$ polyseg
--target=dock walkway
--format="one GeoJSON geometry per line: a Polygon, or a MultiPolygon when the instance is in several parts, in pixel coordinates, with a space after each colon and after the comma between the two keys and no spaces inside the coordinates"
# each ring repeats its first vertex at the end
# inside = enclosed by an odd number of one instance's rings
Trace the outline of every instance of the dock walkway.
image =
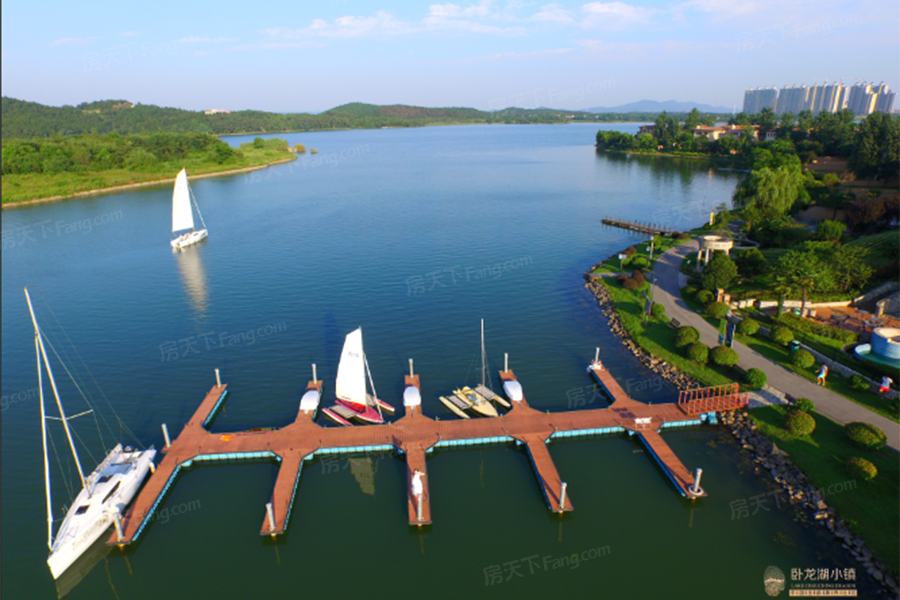
{"type": "MultiPolygon", "coordinates": [[[[432,523],[432,507],[425,456],[435,448],[513,442],[525,446],[550,510],[559,513],[574,510],[567,493],[563,498],[563,482],[546,447],[550,439],[620,432],[637,433],[681,493],[694,498],[690,491],[694,479],[658,434],[660,428],[700,423],[700,407],[695,403],[647,405],[631,399],[601,364],[595,360],[588,369],[614,400],[613,407],[552,413],[534,410],[524,398],[514,402],[511,411],[499,417],[462,420],[436,420],[423,415],[420,406],[411,407],[401,419],[388,424],[350,427],[323,427],[314,422],[312,414],[299,410],[294,422],[280,429],[211,434],[206,428],[225,401],[228,386],[216,384],[212,387],[190,420],[170,447],[164,449],[165,456],[136,498],[123,520],[121,538],[114,532],[107,542],[112,545],[130,544],[138,539],[183,469],[202,462],[253,459],[273,459],[280,462],[279,474],[260,531],[261,535],[280,535],[287,529],[304,461],[319,455],[385,451],[405,454],[407,462],[408,513],[410,525],[422,526],[432,523]],[[412,485],[414,470],[422,471],[424,488],[421,518],[412,485]]],[[[728,410],[746,405],[746,397],[734,395],[716,404],[716,410],[728,410]]],[[[499,374],[504,381],[516,380],[510,369],[499,374]]],[[[310,382],[309,386],[321,390],[321,382],[310,382]]]]}

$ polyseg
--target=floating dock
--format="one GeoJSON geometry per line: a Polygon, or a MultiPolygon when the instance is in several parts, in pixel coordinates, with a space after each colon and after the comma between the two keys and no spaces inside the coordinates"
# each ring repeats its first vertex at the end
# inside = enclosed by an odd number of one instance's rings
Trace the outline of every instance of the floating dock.
{"type": "MultiPolygon", "coordinates": [[[[714,412],[746,407],[747,396],[730,387],[689,392],[676,404],[648,405],[631,399],[597,359],[587,369],[614,400],[610,408],[543,413],[530,407],[513,372],[507,368],[499,373],[513,408],[500,418],[439,421],[423,415],[414,393],[403,417],[392,423],[359,427],[322,427],[313,421],[314,414],[300,409],[294,422],[284,428],[227,433],[210,433],[206,428],[225,401],[228,386],[216,382],[175,441],[163,448],[164,457],[123,518],[121,538],[114,532],[107,543],[111,545],[131,544],[141,536],[183,468],[202,462],[242,460],[277,460],[280,466],[271,499],[266,506],[260,535],[278,536],[287,530],[304,462],[318,455],[366,452],[396,452],[406,455],[409,525],[420,526],[432,524],[432,509],[425,455],[436,448],[517,442],[526,448],[550,511],[561,513],[574,510],[565,485],[554,464],[547,445],[551,439],[625,432],[636,433],[680,493],[691,499],[705,494],[686,468],[659,435],[660,428],[698,424],[703,419],[714,421],[714,412]],[[414,489],[414,472],[421,472],[421,503],[414,489]]],[[[406,376],[405,384],[419,390],[419,376],[406,376]]],[[[311,381],[308,387],[321,391],[321,382],[311,381]]]]}

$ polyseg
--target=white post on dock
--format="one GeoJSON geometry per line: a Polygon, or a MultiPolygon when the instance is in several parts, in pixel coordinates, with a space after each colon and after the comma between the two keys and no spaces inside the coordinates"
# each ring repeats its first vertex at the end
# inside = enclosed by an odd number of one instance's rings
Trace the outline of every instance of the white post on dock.
{"type": "Polygon", "coordinates": [[[595,350],[595,354],[594,363],[599,362],[599,358],[600,348],[598,347],[597,346],[595,350]]]}
{"type": "Polygon", "coordinates": [[[267,513],[269,524],[269,530],[274,532],[275,528],[274,513],[272,503],[267,503],[266,506],[267,513]]]}
{"type": "Polygon", "coordinates": [[[691,486],[690,491],[695,494],[699,494],[701,490],[700,486],[700,482],[702,473],[702,468],[697,468],[696,471],[694,484],[691,486]]]}
{"type": "Polygon", "coordinates": [[[422,522],[423,518],[423,494],[419,493],[421,494],[417,494],[417,520],[422,522]]]}
{"type": "Polygon", "coordinates": [[[155,472],[156,467],[153,461],[151,460],[149,463],[149,469],[152,475],[155,472]]]}
{"type": "Polygon", "coordinates": [[[508,353],[504,353],[504,370],[505,372],[509,370],[508,367],[508,353]]]}
{"type": "Polygon", "coordinates": [[[216,368],[215,371],[216,379],[217,383],[217,387],[222,387],[221,381],[220,378],[220,372],[218,368],[216,368]]]}
{"type": "Polygon", "coordinates": [[[162,430],[164,437],[165,443],[165,447],[168,448],[172,445],[171,444],[169,434],[167,428],[167,426],[164,422],[162,425],[162,430]]]}
{"type": "Polygon", "coordinates": [[[317,383],[317,376],[316,369],[316,365],[314,362],[312,365],[313,379],[313,383],[317,383]]]}
{"type": "Polygon", "coordinates": [[[413,359],[409,359],[410,375],[410,377],[414,377],[413,359]]]}
{"type": "Polygon", "coordinates": [[[565,510],[565,505],[567,486],[567,482],[561,482],[561,488],[560,501],[559,506],[560,510],[565,510]]]}
{"type": "Polygon", "coordinates": [[[114,519],[114,523],[116,531],[117,537],[117,541],[121,541],[124,537],[121,521],[121,514],[117,511],[113,515],[114,519]]]}

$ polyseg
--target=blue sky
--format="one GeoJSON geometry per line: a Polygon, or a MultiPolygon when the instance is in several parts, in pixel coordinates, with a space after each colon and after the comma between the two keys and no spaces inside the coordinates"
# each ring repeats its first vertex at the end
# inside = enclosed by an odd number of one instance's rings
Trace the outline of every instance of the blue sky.
{"type": "Polygon", "coordinates": [[[110,2],[83,4],[68,2],[19,2],[2,2],[2,94],[53,105],[112,98],[191,109],[256,109],[287,112],[318,112],[350,101],[489,108],[547,106],[576,109],[623,104],[641,99],[688,100],[739,107],[747,87],[866,80],[900,86],[900,4],[895,0],[832,1],[764,0],[693,0],[666,2],[559,2],[489,1],[427,4],[386,0],[333,0],[281,3],[110,2]]]}

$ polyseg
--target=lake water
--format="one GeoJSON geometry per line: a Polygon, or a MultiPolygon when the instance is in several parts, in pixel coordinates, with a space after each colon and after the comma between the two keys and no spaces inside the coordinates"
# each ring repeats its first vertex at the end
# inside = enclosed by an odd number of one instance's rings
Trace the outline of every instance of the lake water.
{"type": "MultiPolygon", "coordinates": [[[[209,240],[179,255],[170,251],[170,186],[3,211],[2,298],[2,579],[5,598],[53,598],[58,593],[45,563],[47,549],[33,334],[21,288],[30,286],[42,324],[60,349],[71,341],[118,413],[144,444],[162,445],[161,422],[176,436],[221,371],[232,393],[212,429],[226,431],[290,423],[314,362],[330,399],[343,337],[360,325],[378,396],[398,406],[410,357],[422,379],[424,413],[450,419],[436,397],[480,378],[479,319],[485,318],[487,352],[494,378],[506,351],[533,407],[560,411],[582,394],[590,406],[604,406],[584,371],[596,345],[622,386],[640,401],[672,401],[676,390],[643,369],[610,334],[581,277],[588,267],[642,237],[600,225],[602,216],[663,222],[685,229],[701,224],[712,208],[730,198],[737,178],[695,160],[599,155],[592,149],[596,125],[477,126],[281,134],[318,151],[295,162],[244,175],[197,180],[191,185],[210,232],[209,240]]],[[[852,568],[821,528],[797,520],[793,509],[776,506],[771,486],[715,427],[669,432],[664,437],[689,469],[702,466],[708,498],[692,503],[683,500],[639,444],[625,435],[550,445],[576,509],[562,519],[549,513],[526,455],[512,446],[435,453],[428,458],[434,525],[419,532],[407,526],[403,459],[388,455],[306,463],[287,535],[275,542],[257,535],[278,469],[267,463],[201,467],[183,476],[165,502],[166,512],[125,553],[113,548],[70,594],[68,598],[253,598],[277,595],[320,597],[362,596],[495,597],[762,598],[764,568],[852,568]],[[733,519],[730,503],[761,495],[766,502],[748,517],[733,519]],[[565,565],[556,559],[606,547],[604,556],[565,565]]],[[[90,415],[74,423],[95,458],[104,454],[90,415]]],[[[66,381],[60,387],[70,414],[85,409],[76,389],[66,381]]],[[[68,497],[53,456],[56,516],[68,497]]],[[[63,471],[74,472],[61,432],[53,430],[63,471]]],[[[100,393],[70,348],[68,364],[82,375],[96,398],[100,393]]],[[[83,451],[86,470],[97,464],[83,451]]],[[[235,146],[252,136],[226,138],[235,146]]],[[[637,125],[609,126],[633,133],[637,125]]]]}

